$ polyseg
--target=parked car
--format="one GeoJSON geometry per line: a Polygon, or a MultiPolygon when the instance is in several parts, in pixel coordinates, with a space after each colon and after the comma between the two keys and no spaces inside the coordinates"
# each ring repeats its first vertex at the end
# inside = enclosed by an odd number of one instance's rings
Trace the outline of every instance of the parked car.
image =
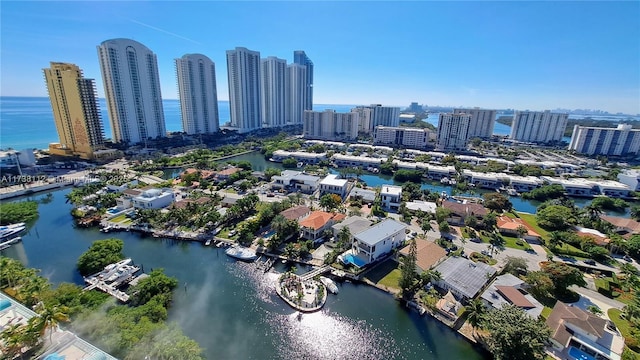
{"type": "Polygon", "coordinates": [[[590,265],[596,265],[596,262],[592,259],[588,259],[583,261],[585,262],[583,263],[590,265]]]}
{"type": "Polygon", "coordinates": [[[628,262],[632,262],[632,258],[630,256],[626,255],[622,257],[624,258],[623,259],[628,262]]]}

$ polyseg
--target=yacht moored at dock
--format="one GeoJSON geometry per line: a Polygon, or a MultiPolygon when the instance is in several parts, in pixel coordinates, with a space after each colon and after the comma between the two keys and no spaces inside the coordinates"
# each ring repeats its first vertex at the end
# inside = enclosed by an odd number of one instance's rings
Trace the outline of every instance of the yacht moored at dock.
{"type": "Polygon", "coordinates": [[[320,279],[320,280],[324,286],[328,289],[327,290],[333,294],[338,294],[339,291],[337,286],[334,281],[329,278],[321,276],[320,279]]]}
{"type": "Polygon", "coordinates": [[[226,250],[225,253],[227,255],[234,258],[245,261],[253,261],[257,258],[257,254],[252,250],[248,248],[237,245],[234,245],[226,250]]]}

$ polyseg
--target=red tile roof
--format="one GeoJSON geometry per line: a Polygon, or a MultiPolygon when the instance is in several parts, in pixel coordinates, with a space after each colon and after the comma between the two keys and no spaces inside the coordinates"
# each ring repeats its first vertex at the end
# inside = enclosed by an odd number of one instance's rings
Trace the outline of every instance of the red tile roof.
{"type": "Polygon", "coordinates": [[[640,222],[634,220],[629,218],[617,217],[614,216],[602,215],[601,218],[606,221],[610,223],[616,227],[621,228],[633,233],[640,233],[640,222]]]}
{"type": "Polygon", "coordinates": [[[328,222],[332,220],[337,221],[344,219],[344,214],[336,214],[320,211],[314,211],[306,218],[299,222],[300,226],[317,230],[323,228],[328,222]]]}
{"type": "Polygon", "coordinates": [[[541,237],[537,232],[536,233],[530,225],[521,219],[517,218],[512,218],[505,216],[501,216],[496,219],[497,221],[497,227],[502,230],[507,230],[511,231],[516,232],[519,226],[524,226],[528,231],[529,236],[541,237]]]}
{"type": "MultiPolygon", "coordinates": [[[[416,239],[416,246],[417,254],[416,265],[423,270],[427,270],[437,264],[440,260],[446,256],[446,251],[440,246],[430,241],[420,239],[416,239]]],[[[400,250],[400,254],[404,255],[408,255],[410,246],[409,245],[400,250]]]]}

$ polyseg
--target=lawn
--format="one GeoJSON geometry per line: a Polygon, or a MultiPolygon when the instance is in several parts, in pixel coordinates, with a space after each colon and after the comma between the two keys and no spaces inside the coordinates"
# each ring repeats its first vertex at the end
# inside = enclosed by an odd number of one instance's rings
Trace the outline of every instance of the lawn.
{"type": "Polygon", "coordinates": [[[537,224],[536,217],[534,214],[530,214],[518,212],[518,216],[524,221],[528,224],[539,234],[540,234],[543,239],[546,240],[550,237],[547,231],[543,229],[537,224]]]}
{"type": "Polygon", "coordinates": [[[551,313],[553,309],[551,307],[545,306],[544,307],[542,312],[541,315],[545,320],[548,319],[548,318],[551,313]]]}
{"type": "Polygon", "coordinates": [[[633,346],[635,348],[630,349],[637,357],[640,356],[640,353],[637,352],[638,349],[637,344],[631,335],[631,328],[630,324],[627,320],[620,318],[621,310],[613,308],[609,309],[607,313],[610,319],[615,325],[625,339],[625,344],[633,346]]]}
{"type": "Polygon", "coordinates": [[[526,250],[524,251],[531,249],[531,247],[527,244],[526,240],[520,239],[520,243],[523,245],[518,245],[517,243],[519,239],[516,237],[514,237],[502,235],[502,237],[505,241],[505,247],[517,249],[522,250],[526,250]]]}
{"type": "Polygon", "coordinates": [[[399,269],[399,264],[394,261],[389,259],[374,268],[366,273],[365,278],[376,284],[383,285],[389,288],[399,289],[398,283],[401,277],[401,273],[399,269]]]}

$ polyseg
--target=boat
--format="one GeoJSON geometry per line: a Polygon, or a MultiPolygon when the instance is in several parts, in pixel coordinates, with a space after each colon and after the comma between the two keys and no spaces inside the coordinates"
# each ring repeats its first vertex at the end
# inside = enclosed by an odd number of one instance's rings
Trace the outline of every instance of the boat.
{"type": "Polygon", "coordinates": [[[247,261],[253,261],[257,258],[257,254],[252,250],[248,248],[237,245],[235,245],[225,250],[225,254],[229,256],[240,260],[247,261]]]}
{"type": "Polygon", "coordinates": [[[8,225],[0,226],[0,231],[8,230],[9,229],[13,229],[21,227],[26,227],[26,223],[22,222],[21,223],[17,223],[8,225]]]}
{"type": "Polygon", "coordinates": [[[442,183],[440,184],[449,184],[449,179],[447,177],[443,177],[440,182],[442,183]]]}
{"type": "Polygon", "coordinates": [[[323,277],[321,275],[320,280],[322,283],[328,290],[330,292],[333,294],[337,294],[339,292],[338,288],[333,280],[329,279],[331,278],[323,277]]]}
{"type": "Polygon", "coordinates": [[[209,246],[211,244],[212,240],[210,239],[209,239],[205,242],[205,246],[209,246]]]}
{"type": "Polygon", "coordinates": [[[110,233],[109,232],[114,229],[114,227],[109,225],[104,227],[99,231],[106,233],[110,233]]]}
{"type": "Polygon", "coordinates": [[[26,229],[26,226],[17,224],[12,224],[14,225],[9,225],[2,228],[4,229],[0,229],[0,239],[4,239],[20,233],[26,229]]]}
{"type": "Polygon", "coordinates": [[[510,196],[517,196],[520,194],[513,188],[508,188],[507,190],[507,194],[510,196]]]}
{"type": "Polygon", "coordinates": [[[4,250],[21,241],[23,239],[20,237],[16,237],[7,241],[0,243],[0,251],[4,250]]]}
{"type": "Polygon", "coordinates": [[[297,164],[297,168],[302,168],[304,165],[304,163],[302,162],[298,162],[297,164]]]}

